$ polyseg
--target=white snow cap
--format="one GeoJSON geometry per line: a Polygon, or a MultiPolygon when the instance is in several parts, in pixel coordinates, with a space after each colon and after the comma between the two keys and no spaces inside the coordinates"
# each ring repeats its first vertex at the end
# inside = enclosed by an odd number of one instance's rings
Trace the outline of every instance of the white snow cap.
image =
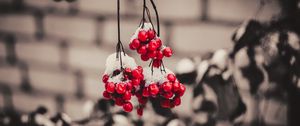
{"type": "Polygon", "coordinates": [[[294,48],[296,50],[300,50],[300,42],[299,38],[297,34],[293,32],[288,32],[288,42],[292,48],[294,48]]]}
{"type": "MultiPolygon", "coordinates": [[[[112,74],[114,70],[119,69],[120,69],[120,58],[116,58],[116,53],[112,53],[114,54],[109,55],[106,60],[106,65],[105,74],[112,74]]],[[[126,54],[125,57],[122,52],[122,60],[123,68],[128,68],[126,67],[133,69],[137,67],[137,65],[134,59],[126,54]]]]}
{"type": "Polygon", "coordinates": [[[153,68],[153,73],[152,75],[151,67],[145,67],[147,68],[143,68],[143,72],[145,81],[146,81],[145,84],[146,87],[153,83],[157,83],[157,81],[160,85],[161,84],[167,81],[168,81],[167,76],[169,74],[173,74],[175,75],[172,71],[166,68],[165,67],[166,73],[165,72],[161,72],[161,70],[157,68],[153,68]]]}
{"type": "Polygon", "coordinates": [[[193,72],[195,69],[195,64],[192,60],[188,58],[185,58],[181,60],[177,63],[175,72],[179,74],[189,73],[193,72]]]}
{"type": "Polygon", "coordinates": [[[225,69],[228,63],[228,52],[224,49],[219,49],[221,50],[217,50],[214,54],[211,60],[211,63],[216,65],[221,69],[225,69]]]}
{"type": "Polygon", "coordinates": [[[127,117],[120,114],[115,114],[117,115],[113,115],[113,118],[114,122],[113,126],[130,126],[131,125],[130,122],[127,117]]]}
{"type": "MultiPolygon", "coordinates": [[[[146,31],[150,29],[153,29],[152,25],[150,24],[152,23],[144,23],[144,28],[142,28],[142,24],[137,28],[133,36],[131,37],[130,42],[134,39],[138,37],[138,34],[140,30],[146,30],[146,31]]],[[[157,36],[156,35],[156,37],[157,37],[157,36]]]]}
{"type": "Polygon", "coordinates": [[[208,69],[210,64],[209,63],[207,60],[202,61],[198,66],[197,69],[197,73],[198,73],[196,78],[196,82],[199,83],[202,79],[205,73],[208,69]]]}

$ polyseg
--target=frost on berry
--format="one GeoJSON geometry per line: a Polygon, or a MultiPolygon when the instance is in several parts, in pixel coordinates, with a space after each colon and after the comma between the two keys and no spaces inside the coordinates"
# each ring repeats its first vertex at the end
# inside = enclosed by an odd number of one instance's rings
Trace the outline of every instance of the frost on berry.
{"type": "MultiPolygon", "coordinates": [[[[163,59],[165,57],[171,57],[173,53],[171,48],[169,47],[165,47],[162,43],[161,39],[157,35],[154,29],[151,24],[152,23],[146,23],[142,24],[138,27],[133,35],[130,40],[129,48],[132,50],[136,50],[138,54],[142,55],[139,57],[144,61],[146,61],[150,59],[154,59],[159,61],[163,59]],[[141,26],[144,25],[144,27],[141,26]]],[[[156,66],[159,66],[159,63],[157,63],[156,66]]]]}
{"type": "Polygon", "coordinates": [[[136,96],[138,96],[139,104],[142,105],[146,105],[145,100],[152,97],[153,98],[157,100],[159,100],[161,107],[166,108],[172,108],[181,104],[181,98],[184,94],[186,89],[185,90],[185,86],[178,81],[174,73],[170,70],[166,68],[166,72],[162,72],[161,70],[157,68],[153,68],[153,72],[151,67],[147,67],[143,69],[143,73],[145,82],[141,89],[138,90],[140,91],[137,91],[139,95],[136,96]]]}
{"type": "Polygon", "coordinates": [[[125,112],[131,112],[133,108],[133,106],[131,102],[132,96],[136,95],[135,94],[135,91],[140,88],[140,85],[144,77],[143,73],[143,69],[141,66],[137,66],[134,59],[126,54],[127,55],[122,55],[122,68],[121,68],[119,59],[116,57],[116,53],[109,55],[106,61],[106,67],[105,72],[102,77],[102,80],[105,86],[105,90],[103,93],[103,97],[109,100],[113,100],[116,106],[121,106],[125,112]]]}

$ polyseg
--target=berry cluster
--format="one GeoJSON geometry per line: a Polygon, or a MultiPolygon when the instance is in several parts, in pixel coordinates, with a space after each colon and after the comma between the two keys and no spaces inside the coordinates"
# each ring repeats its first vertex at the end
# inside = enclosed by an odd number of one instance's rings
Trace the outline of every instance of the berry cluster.
{"type": "Polygon", "coordinates": [[[107,99],[111,99],[116,102],[114,103],[119,106],[123,106],[124,111],[129,112],[131,112],[133,108],[133,106],[130,100],[131,100],[131,96],[135,94],[135,90],[139,87],[140,83],[143,79],[143,73],[142,75],[143,69],[140,65],[136,69],[132,69],[128,68],[123,69],[122,71],[118,69],[114,71],[112,75],[110,77],[108,74],[104,74],[102,78],[103,83],[105,83],[105,91],[103,92],[103,96],[107,99]],[[121,79],[117,82],[113,82],[115,76],[121,76],[121,79]]]}
{"type": "Polygon", "coordinates": [[[135,93],[140,84],[144,79],[143,73],[143,69],[141,66],[137,66],[133,58],[128,56],[128,55],[123,56],[123,66],[122,68],[117,59],[116,61],[116,53],[114,53],[107,58],[106,63],[106,68],[104,76],[103,74],[102,80],[105,85],[105,90],[103,93],[103,97],[107,99],[110,99],[114,101],[116,105],[121,106],[123,107],[124,111],[128,112],[132,112],[133,106],[131,102],[131,97],[136,94],[135,93]]]}
{"type": "Polygon", "coordinates": [[[155,98],[159,100],[160,102],[161,107],[166,108],[173,108],[181,104],[181,98],[183,95],[186,89],[184,85],[179,82],[174,74],[168,70],[167,69],[168,73],[162,76],[156,76],[154,72],[154,75],[148,75],[147,72],[149,69],[146,68],[144,73],[145,75],[145,79],[146,79],[145,83],[141,84],[141,87],[139,91],[137,91],[136,95],[138,99],[139,105],[138,109],[137,110],[138,115],[142,115],[143,113],[143,109],[146,105],[147,101],[151,98],[155,98]],[[152,77],[155,76],[157,77],[152,77]]]}
{"type": "Polygon", "coordinates": [[[138,28],[134,35],[133,36],[129,45],[130,49],[133,50],[137,50],[137,53],[140,54],[141,59],[144,61],[148,61],[149,59],[153,59],[153,66],[158,68],[161,64],[161,60],[165,57],[171,57],[173,53],[171,48],[163,45],[161,39],[157,36],[155,31],[150,23],[145,23],[143,29],[142,27],[138,28]]]}

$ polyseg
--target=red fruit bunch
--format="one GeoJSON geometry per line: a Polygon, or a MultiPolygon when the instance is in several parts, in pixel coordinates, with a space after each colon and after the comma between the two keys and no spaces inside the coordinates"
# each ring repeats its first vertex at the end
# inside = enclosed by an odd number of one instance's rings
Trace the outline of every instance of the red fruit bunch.
{"type": "Polygon", "coordinates": [[[143,109],[146,105],[147,101],[151,98],[154,98],[160,101],[160,103],[161,107],[166,108],[174,108],[175,106],[179,106],[181,103],[181,97],[183,96],[186,89],[184,85],[180,83],[174,74],[170,70],[166,69],[166,73],[162,72],[158,69],[157,68],[153,69],[153,75],[151,69],[152,68],[146,68],[144,69],[145,83],[141,84],[141,88],[137,91],[136,95],[138,99],[139,105],[137,112],[140,115],[142,115],[143,109]]]}
{"type": "MultiPolygon", "coordinates": [[[[123,67],[124,65],[123,69],[118,68],[118,65],[114,66],[118,60],[114,61],[109,58],[113,57],[109,56],[106,63],[108,66],[109,64],[112,66],[107,67],[105,71],[105,73],[102,78],[102,80],[105,85],[105,90],[103,93],[103,97],[110,100],[113,100],[117,106],[122,106],[125,112],[130,112],[133,110],[133,106],[130,100],[135,93],[137,89],[140,85],[144,78],[143,72],[143,68],[140,66],[136,66],[135,62],[132,61],[131,57],[127,56],[122,57],[124,62],[123,67]]],[[[115,55],[111,55],[116,59],[115,55]]]]}
{"type": "Polygon", "coordinates": [[[152,23],[144,23],[144,28],[140,27],[137,29],[135,33],[132,37],[129,46],[131,50],[136,50],[138,54],[140,54],[141,59],[144,61],[149,61],[147,60],[152,59],[158,64],[153,64],[154,67],[159,67],[160,65],[161,60],[165,57],[171,57],[173,53],[171,48],[163,45],[161,40],[157,35],[151,24],[152,23]]]}

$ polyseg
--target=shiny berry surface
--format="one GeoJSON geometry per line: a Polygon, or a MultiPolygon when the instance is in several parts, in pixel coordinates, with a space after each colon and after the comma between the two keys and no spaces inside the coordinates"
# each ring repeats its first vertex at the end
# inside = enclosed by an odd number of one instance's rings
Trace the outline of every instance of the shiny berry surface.
{"type": "Polygon", "coordinates": [[[139,31],[138,35],[138,39],[143,42],[147,41],[148,37],[148,35],[146,31],[144,30],[140,30],[142,31],[139,31]]]}

